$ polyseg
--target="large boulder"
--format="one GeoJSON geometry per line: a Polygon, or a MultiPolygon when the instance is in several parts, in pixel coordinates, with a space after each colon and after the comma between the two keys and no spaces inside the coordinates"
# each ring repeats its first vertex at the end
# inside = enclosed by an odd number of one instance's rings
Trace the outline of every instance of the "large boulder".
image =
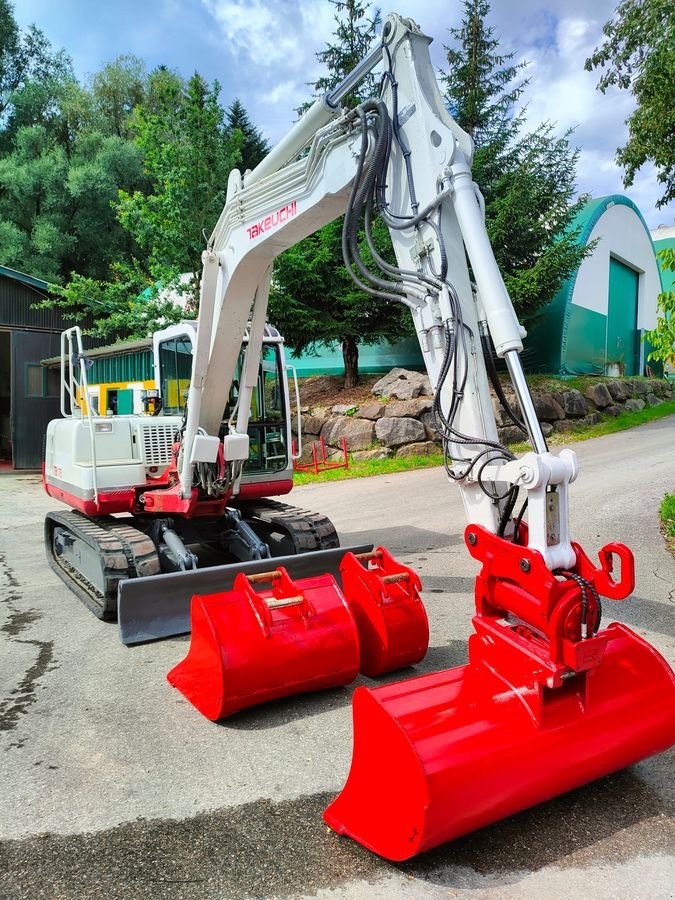
{"type": "Polygon", "coordinates": [[[637,398],[627,400],[625,404],[625,410],[630,411],[639,411],[645,408],[645,401],[641,399],[637,398]]]}
{"type": "Polygon", "coordinates": [[[396,454],[397,457],[428,456],[440,452],[440,446],[432,441],[424,441],[407,444],[399,448],[396,454]]]}
{"type": "Polygon", "coordinates": [[[603,409],[612,405],[613,399],[608,387],[602,381],[588,386],[584,392],[586,397],[593,403],[596,408],[603,409]]]}
{"type": "Polygon", "coordinates": [[[654,393],[648,393],[645,398],[647,405],[651,407],[655,406],[660,405],[663,401],[657,397],[654,393]]]}
{"type": "Polygon", "coordinates": [[[668,389],[668,383],[666,380],[653,378],[648,381],[648,385],[650,389],[650,391],[658,396],[662,396],[668,389]]]}
{"type": "MultiPolygon", "coordinates": [[[[493,395],[492,400],[493,411],[498,427],[505,427],[514,424],[497,397],[493,395]]],[[[505,397],[511,410],[517,417],[521,417],[520,407],[514,393],[509,392],[505,392],[505,397]]]]}
{"type": "Polygon", "coordinates": [[[621,380],[612,380],[605,383],[612,398],[618,402],[624,402],[630,398],[632,393],[631,385],[625,381],[621,380]]]}
{"type": "Polygon", "coordinates": [[[554,422],[559,420],[565,418],[565,411],[551,393],[533,394],[533,402],[538,419],[543,422],[554,422]]]}
{"type": "Polygon", "coordinates": [[[368,450],[364,450],[356,451],[351,454],[351,458],[356,461],[379,460],[390,458],[394,455],[394,451],[390,448],[386,447],[379,447],[368,450]]]}
{"type": "Polygon", "coordinates": [[[424,426],[427,440],[439,442],[441,441],[441,437],[434,424],[433,418],[433,414],[431,411],[425,412],[420,416],[420,420],[424,426]]]}
{"type": "Polygon", "coordinates": [[[502,428],[498,428],[498,437],[501,444],[508,445],[514,443],[518,443],[527,440],[527,434],[521,431],[518,427],[512,425],[502,428]]]}
{"type": "Polygon", "coordinates": [[[433,405],[433,400],[430,398],[421,398],[395,401],[388,404],[385,409],[384,415],[391,417],[400,417],[421,418],[421,415],[431,410],[433,405]]]}
{"type": "Polygon", "coordinates": [[[416,419],[404,417],[393,417],[385,416],[377,421],[375,425],[375,431],[377,438],[387,447],[397,447],[409,443],[423,441],[426,436],[424,425],[416,419]]]}
{"type": "Polygon", "coordinates": [[[649,385],[646,381],[639,379],[633,379],[631,383],[634,395],[641,396],[646,396],[650,391],[649,385]]]}
{"type": "Polygon", "coordinates": [[[371,390],[374,395],[390,397],[401,400],[408,400],[423,395],[432,395],[431,386],[428,376],[421,373],[400,368],[395,368],[374,384],[371,390]]]}
{"type": "Polygon", "coordinates": [[[336,404],[331,409],[331,413],[336,416],[352,415],[356,412],[357,406],[354,404],[336,404]]]}
{"type": "Polygon", "coordinates": [[[359,407],[355,414],[356,417],[365,419],[376,420],[382,417],[385,413],[386,408],[384,404],[376,402],[371,402],[359,407]]]}
{"type": "Polygon", "coordinates": [[[309,415],[303,416],[301,421],[303,433],[311,435],[319,435],[326,422],[326,418],[313,415],[309,415]]]}
{"type": "Polygon", "coordinates": [[[583,418],[588,414],[589,410],[588,403],[579,390],[573,389],[563,393],[563,406],[566,416],[570,418],[583,418]]]}
{"type": "Polygon", "coordinates": [[[342,437],[346,438],[347,447],[349,451],[369,449],[375,440],[375,424],[368,420],[349,417],[336,417],[326,421],[321,431],[321,435],[326,443],[335,447],[341,447],[342,437]]]}

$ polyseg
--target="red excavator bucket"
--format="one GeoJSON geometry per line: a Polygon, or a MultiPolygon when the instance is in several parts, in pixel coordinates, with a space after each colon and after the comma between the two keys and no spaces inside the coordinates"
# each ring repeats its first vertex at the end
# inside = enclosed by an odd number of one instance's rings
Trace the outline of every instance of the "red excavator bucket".
{"type": "Polygon", "coordinates": [[[481,636],[471,638],[469,665],[374,689],[358,688],[353,697],[354,750],[350,774],[343,790],[323,816],[336,832],[347,835],[386,859],[401,861],[668,748],[675,739],[675,677],[664,659],[643,640],[623,625],[613,624],[595,637],[606,639],[604,658],[596,670],[580,673],[555,690],[539,684],[522,669],[522,679],[501,676],[482,655],[481,636]]]}
{"type": "Polygon", "coordinates": [[[390,860],[403,860],[668,748],[675,740],[675,675],[656,650],[626,627],[615,623],[598,632],[601,611],[599,594],[620,601],[634,588],[634,562],[630,550],[622,544],[610,543],[599,552],[600,567],[595,567],[578,544],[571,544],[576,561],[572,570],[554,573],[548,569],[541,554],[527,547],[527,528],[521,524],[522,544],[501,538],[474,524],[465,532],[469,551],[484,564],[476,580],[474,633],[469,640],[469,665],[374,689],[358,688],[353,697],[354,745],[351,769],[344,789],[324,814],[328,825],[390,860]],[[613,578],[616,558],[620,563],[620,579],[613,578]]]}
{"type": "Polygon", "coordinates": [[[346,553],[340,567],[343,590],[355,618],[361,645],[361,674],[373,677],[392,670],[417,663],[426,655],[429,639],[429,628],[426,613],[419,594],[421,584],[418,575],[411,569],[397,562],[385,548],[379,547],[370,553],[357,554],[346,553]]]}
{"type": "Polygon", "coordinates": [[[215,721],[250,706],[288,695],[347,684],[357,676],[360,657],[358,632],[351,612],[337,583],[330,574],[292,581],[283,567],[274,571],[250,576],[237,574],[232,591],[193,598],[191,608],[192,637],[187,657],[167,674],[167,678],[204,716],[215,721]],[[253,584],[271,583],[271,590],[255,591],[253,584]]]}

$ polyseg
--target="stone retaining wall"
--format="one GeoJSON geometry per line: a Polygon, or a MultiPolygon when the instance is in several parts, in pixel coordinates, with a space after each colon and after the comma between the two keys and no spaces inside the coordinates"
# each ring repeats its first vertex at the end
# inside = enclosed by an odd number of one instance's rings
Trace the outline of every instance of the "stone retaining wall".
{"type": "MultiPolygon", "coordinates": [[[[372,386],[373,399],[356,406],[337,405],[332,407],[301,408],[303,429],[303,461],[311,459],[311,443],[323,437],[329,458],[341,454],[342,437],[346,438],[348,449],[354,459],[380,459],[395,456],[427,455],[441,451],[441,444],[432,422],[432,400],[429,380],[426,375],[402,369],[394,369],[372,386]]],[[[616,378],[595,381],[584,392],[574,389],[551,392],[533,391],[534,404],[545,435],[568,431],[578,425],[599,423],[604,417],[616,416],[624,410],[638,410],[673,399],[675,395],[673,384],[665,380],[616,378]]],[[[523,434],[510,420],[493,396],[493,405],[500,441],[507,444],[523,440],[523,434]]],[[[505,388],[507,399],[518,415],[519,411],[514,395],[505,388]]]]}

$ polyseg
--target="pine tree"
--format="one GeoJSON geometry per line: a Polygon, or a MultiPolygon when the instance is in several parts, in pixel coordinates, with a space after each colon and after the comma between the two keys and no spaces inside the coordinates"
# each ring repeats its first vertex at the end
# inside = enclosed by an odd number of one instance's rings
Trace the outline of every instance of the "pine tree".
{"type": "MultiPolygon", "coordinates": [[[[355,286],[343,262],[341,243],[342,222],[340,218],[289,250],[277,260],[270,302],[270,316],[297,353],[312,348],[318,343],[341,343],[345,371],[345,388],[354,387],[358,382],[358,344],[397,339],[410,332],[408,311],[397,304],[384,303],[369,296],[355,286]]],[[[370,50],[380,23],[379,13],[368,19],[367,4],[358,0],[331,0],[336,10],[336,41],[317,54],[318,60],[327,66],[328,72],[315,83],[314,90],[319,96],[337,86],[370,50]]],[[[342,101],[343,106],[353,107],[366,98],[376,94],[374,78],[370,75],[353,93],[342,101]]],[[[390,246],[386,229],[376,222],[379,253],[385,254],[390,246]]]]}
{"type": "MultiPolygon", "coordinates": [[[[359,0],[330,0],[336,10],[336,29],[334,33],[337,43],[327,44],[326,49],[317,53],[316,57],[319,62],[325,65],[328,71],[313,85],[315,94],[320,95],[333,89],[358,65],[371,49],[381,23],[380,11],[376,9],[372,18],[368,18],[368,4],[359,0]]],[[[376,93],[376,83],[373,75],[369,74],[363,80],[341,104],[346,107],[353,108],[376,93]]]]}
{"type": "Polygon", "coordinates": [[[246,110],[239,99],[235,99],[226,112],[226,131],[231,136],[237,129],[241,134],[241,161],[239,165],[242,172],[254,169],[270,151],[270,145],[258,128],[253,125],[246,110]]]}
{"type": "Polygon", "coordinates": [[[556,137],[553,123],[545,122],[535,132],[525,133],[523,113],[516,113],[516,106],[530,79],[516,80],[525,63],[513,64],[514,53],[499,53],[500,42],[494,28],[486,23],[491,8],[488,0],[465,0],[461,27],[449,30],[455,45],[446,48],[448,68],[442,79],[449,110],[460,126],[470,134],[475,143],[473,175],[485,199],[487,228],[498,263],[519,316],[526,320],[551,299],[590,250],[577,244],[577,232],[570,230],[572,220],[586,198],[575,200],[576,165],[579,152],[569,145],[570,132],[556,137]]]}

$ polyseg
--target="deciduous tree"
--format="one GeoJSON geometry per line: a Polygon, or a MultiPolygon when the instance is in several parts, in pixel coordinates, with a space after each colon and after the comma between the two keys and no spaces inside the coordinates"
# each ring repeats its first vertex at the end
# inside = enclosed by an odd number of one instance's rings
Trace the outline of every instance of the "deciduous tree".
{"type": "Polygon", "coordinates": [[[168,77],[163,72],[161,89],[156,99],[156,112],[139,106],[136,120],[137,144],[143,155],[145,168],[153,186],[149,192],[119,192],[118,218],[147,255],[150,267],[166,282],[173,281],[179,273],[194,272],[192,287],[194,307],[198,301],[201,272],[201,254],[223,206],[229,172],[239,161],[242,135],[238,132],[230,136],[225,127],[223,110],[218,101],[219,85],[210,86],[196,73],[184,86],[178,76],[168,77]]]}
{"type": "Polygon", "coordinates": [[[673,101],[673,86],[675,82],[675,6],[671,0],[623,0],[617,6],[613,18],[603,26],[604,41],[585,62],[588,71],[598,68],[604,70],[597,87],[604,93],[611,87],[630,91],[635,98],[636,108],[627,119],[628,139],[625,145],[617,150],[616,161],[625,169],[624,186],[631,186],[637,172],[649,161],[656,167],[658,182],[663,185],[663,194],[656,205],[661,208],[675,198],[675,105],[673,101]]]}
{"type": "MultiPolygon", "coordinates": [[[[660,362],[665,365],[675,366],[675,290],[671,289],[660,293],[657,299],[657,323],[655,329],[645,332],[645,338],[652,347],[647,359],[660,362]]],[[[659,252],[658,257],[662,270],[671,273],[675,273],[675,248],[665,248],[659,252]]]]}

